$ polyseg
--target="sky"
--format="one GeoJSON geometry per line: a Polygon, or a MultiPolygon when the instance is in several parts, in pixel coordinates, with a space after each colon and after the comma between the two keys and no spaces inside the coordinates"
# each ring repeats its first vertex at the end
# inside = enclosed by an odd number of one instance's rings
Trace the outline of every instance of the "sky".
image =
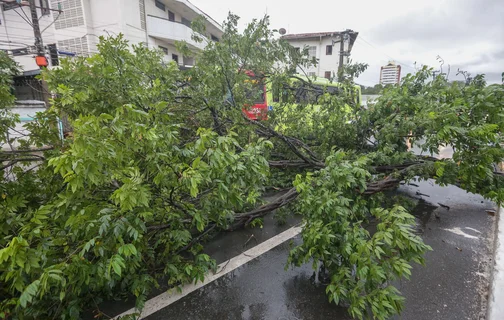
{"type": "Polygon", "coordinates": [[[444,61],[443,72],[448,73],[449,64],[449,79],[454,80],[464,80],[462,75],[456,75],[458,69],[468,71],[472,75],[485,74],[488,83],[501,83],[504,67],[504,0],[358,0],[342,1],[312,0],[308,1],[292,0],[189,0],[195,5],[219,22],[224,21],[229,11],[241,17],[240,23],[242,28],[251,20],[269,14],[272,29],[286,28],[287,33],[298,33],[352,30],[360,32],[351,52],[351,61],[369,63],[368,69],[357,79],[357,83],[368,86],[378,84],[380,67],[393,60],[402,67],[402,75],[413,72],[424,64],[440,70],[439,55],[444,61]]]}

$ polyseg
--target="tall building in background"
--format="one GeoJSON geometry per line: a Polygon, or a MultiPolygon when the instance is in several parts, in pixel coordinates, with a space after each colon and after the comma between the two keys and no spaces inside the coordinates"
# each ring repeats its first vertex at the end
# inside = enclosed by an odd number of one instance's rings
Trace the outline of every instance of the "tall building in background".
{"type": "Polygon", "coordinates": [[[344,31],[292,34],[288,34],[281,37],[296,49],[301,50],[305,47],[308,47],[308,54],[318,59],[318,65],[303,71],[309,76],[315,76],[328,78],[334,78],[338,73],[339,68],[348,63],[349,58],[353,45],[359,33],[352,30],[348,29],[344,31]]]}
{"type": "MultiPolygon", "coordinates": [[[[164,61],[175,61],[181,68],[192,67],[195,62],[192,56],[182,56],[174,46],[175,41],[185,40],[191,50],[195,52],[204,48],[206,41],[199,43],[192,39],[191,21],[202,15],[206,18],[206,40],[218,41],[223,33],[221,25],[187,0],[35,0],[43,42],[46,49],[46,56],[49,62],[49,68],[58,65],[58,57],[67,56],[87,56],[97,52],[97,46],[100,36],[114,36],[122,33],[125,39],[134,44],[144,43],[151,48],[156,48],[164,51],[164,61]]],[[[41,72],[35,61],[34,33],[31,24],[29,2],[25,0],[1,0],[0,5],[0,49],[8,52],[22,67],[25,79],[15,81],[16,92],[18,82],[20,86],[28,79],[41,72]]],[[[30,87],[24,86],[22,99],[30,99],[30,87]]]]}
{"type": "Polygon", "coordinates": [[[381,68],[380,75],[380,84],[385,85],[395,84],[399,84],[400,80],[401,72],[401,66],[397,65],[393,62],[389,62],[386,66],[382,66],[381,68]]]}

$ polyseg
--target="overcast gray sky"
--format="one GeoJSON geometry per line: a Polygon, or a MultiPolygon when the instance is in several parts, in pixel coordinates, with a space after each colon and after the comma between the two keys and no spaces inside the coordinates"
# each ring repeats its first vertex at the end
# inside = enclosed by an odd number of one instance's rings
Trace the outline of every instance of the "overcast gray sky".
{"type": "Polygon", "coordinates": [[[340,31],[348,28],[360,33],[350,56],[355,61],[369,63],[369,68],[356,82],[365,85],[373,85],[378,82],[380,66],[385,64],[390,60],[394,60],[403,67],[403,74],[414,71],[414,62],[440,68],[435,56],[439,55],[446,61],[443,71],[447,72],[447,64],[451,65],[450,78],[463,80],[462,76],[456,76],[457,68],[469,71],[473,75],[485,72],[488,82],[501,82],[501,74],[504,70],[504,0],[360,0],[342,1],[312,0],[308,1],[292,0],[190,0],[196,5],[219,22],[224,20],[229,10],[241,17],[242,26],[252,19],[261,17],[266,13],[270,15],[272,28],[286,28],[289,33],[298,33],[328,31],[340,31]]]}

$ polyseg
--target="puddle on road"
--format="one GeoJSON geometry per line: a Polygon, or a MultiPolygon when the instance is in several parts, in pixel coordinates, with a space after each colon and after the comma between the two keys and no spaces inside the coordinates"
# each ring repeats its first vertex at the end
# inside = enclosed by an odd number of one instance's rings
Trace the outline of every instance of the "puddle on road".
{"type": "Polygon", "coordinates": [[[422,199],[419,199],[416,205],[410,213],[414,216],[417,223],[415,229],[415,233],[419,235],[423,234],[431,217],[433,213],[438,207],[422,199]]]}

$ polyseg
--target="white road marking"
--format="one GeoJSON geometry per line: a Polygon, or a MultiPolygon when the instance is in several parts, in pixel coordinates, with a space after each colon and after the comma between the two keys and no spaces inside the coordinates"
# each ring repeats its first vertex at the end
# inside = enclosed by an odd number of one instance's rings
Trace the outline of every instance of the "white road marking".
{"type": "MultiPolygon", "coordinates": [[[[212,282],[243,265],[288,240],[291,239],[301,233],[302,227],[293,227],[269,239],[233,258],[220,264],[215,274],[210,273],[205,277],[205,281],[201,282],[188,284],[182,287],[182,291],[180,292],[175,289],[172,289],[153,298],[146,301],[145,305],[138,319],[142,319],[162,309],[184,297],[190,293],[212,282]]],[[[133,308],[117,316],[112,319],[119,319],[124,316],[131,314],[139,313],[139,311],[133,308]]]]}
{"type": "Polygon", "coordinates": [[[451,232],[455,234],[460,235],[466,238],[473,239],[478,239],[478,237],[476,236],[471,235],[466,233],[458,227],[456,227],[452,229],[443,229],[443,230],[451,232]]]}
{"type": "Polygon", "coordinates": [[[480,234],[482,233],[478,230],[470,227],[465,227],[465,229],[471,230],[480,234]]]}

